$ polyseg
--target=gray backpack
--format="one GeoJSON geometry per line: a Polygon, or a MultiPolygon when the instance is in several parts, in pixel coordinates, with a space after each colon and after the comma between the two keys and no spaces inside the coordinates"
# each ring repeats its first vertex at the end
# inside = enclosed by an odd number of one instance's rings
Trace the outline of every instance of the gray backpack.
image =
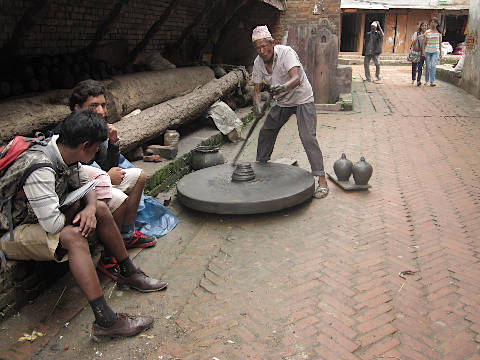
{"type": "MultiPolygon", "coordinates": [[[[25,181],[32,172],[43,167],[49,167],[53,169],[57,172],[57,163],[55,154],[50,153],[49,147],[47,145],[50,139],[46,139],[42,136],[34,138],[29,138],[17,137],[4,147],[0,153],[0,165],[4,165],[0,170],[0,234],[10,231],[10,241],[14,241],[14,227],[23,222],[31,213],[28,208],[23,188],[25,181]]],[[[0,256],[3,268],[6,262],[4,255],[0,250],[0,256]]]]}

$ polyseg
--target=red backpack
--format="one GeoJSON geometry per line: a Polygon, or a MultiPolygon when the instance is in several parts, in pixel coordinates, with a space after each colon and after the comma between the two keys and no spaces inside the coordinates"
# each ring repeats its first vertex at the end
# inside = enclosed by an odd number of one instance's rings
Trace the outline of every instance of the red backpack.
{"type": "Polygon", "coordinates": [[[17,136],[4,146],[0,146],[0,176],[6,168],[13,162],[25,151],[32,146],[36,144],[40,144],[45,145],[45,143],[43,135],[38,135],[40,136],[34,138],[30,137],[21,136],[17,136]]]}

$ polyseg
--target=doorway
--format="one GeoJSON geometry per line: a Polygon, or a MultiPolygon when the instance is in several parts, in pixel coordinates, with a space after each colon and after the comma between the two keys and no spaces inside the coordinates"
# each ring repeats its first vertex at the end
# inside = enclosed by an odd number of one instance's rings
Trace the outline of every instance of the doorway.
{"type": "Polygon", "coordinates": [[[341,40],[340,51],[345,52],[353,52],[357,51],[357,39],[360,34],[357,30],[357,13],[343,13],[342,16],[341,40]]]}
{"type": "Polygon", "coordinates": [[[465,32],[468,19],[468,15],[445,15],[445,33],[443,37],[443,42],[449,42],[454,50],[458,44],[465,41],[465,32]]]}

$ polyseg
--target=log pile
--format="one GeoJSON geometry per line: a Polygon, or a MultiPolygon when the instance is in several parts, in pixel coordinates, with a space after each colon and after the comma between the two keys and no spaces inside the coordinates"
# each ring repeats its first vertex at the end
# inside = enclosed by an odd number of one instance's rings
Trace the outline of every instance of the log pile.
{"type": "MultiPolygon", "coordinates": [[[[191,91],[197,87],[205,84],[214,78],[213,71],[207,67],[196,66],[158,71],[139,73],[117,76],[110,80],[104,82],[107,88],[107,99],[110,123],[118,120],[129,112],[137,108],[143,109],[191,91]]],[[[0,144],[8,141],[16,135],[32,135],[37,131],[42,131],[53,126],[64,119],[70,112],[68,105],[68,100],[71,90],[53,90],[35,95],[3,100],[0,104],[0,144]]]]}
{"type": "Polygon", "coordinates": [[[230,93],[236,89],[245,85],[247,78],[247,74],[245,70],[241,69],[235,69],[222,77],[211,81],[205,85],[185,95],[165,102],[142,111],[139,115],[120,120],[115,125],[122,138],[120,149],[122,153],[126,153],[159,136],[164,133],[166,129],[187,123],[192,120],[198,117],[211,106],[214,102],[230,93]]]}

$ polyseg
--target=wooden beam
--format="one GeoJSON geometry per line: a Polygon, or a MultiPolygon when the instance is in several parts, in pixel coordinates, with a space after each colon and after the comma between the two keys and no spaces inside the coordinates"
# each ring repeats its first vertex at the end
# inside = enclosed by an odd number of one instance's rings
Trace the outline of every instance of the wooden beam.
{"type": "Polygon", "coordinates": [[[193,20],[182,32],[179,38],[175,42],[174,44],[168,46],[169,49],[176,49],[183,44],[183,43],[193,30],[195,26],[203,22],[205,18],[209,16],[210,14],[215,8],[222,0],[207,0],[202,10],[193,20]]]}
{"type": "Polygon", "coordinates": [[[104,37],[109,31],[121,13],[122,10],[129,0],[119,0],[112,10],[109,15],[98,28],[94,38],[86,48],[87,52],[92,52],[97,46],[97,45],[104,37]]]}
{"type": "Polygon", "coordinates": [[[253,1],[246,0],[240,1],[234,0],[235,5],[225,14],[225,16],[220,19],[214,26],[210,27],[208,31],[207,38],[204,43],[200,48],[200,54],[209,46],[215,44],[218,40],[218,38],[225,27],[236,13],[243,7],[248,4],[253,4],[253,1]]]}
{"type": "Polygon", "coordinates": [[[136,47],[130,52],[129,57],[129,62],[133,63],[139,54],[145,49],[149,42],[156,34],[171,14],[176,8],[180,2],[179,0],[171,0],[169,5],[158,19],[149,29],[140,43],[138,43],[136,47]]]}
{"type": "Polygon", "coordinates": [[[21,40],[27,32],[31,29],[34,24],[35,15],[36,15],[48,4],[49,0],[38,0],[33,2],[32,6],[27,9],[21,18],[16,25],[13,33],[11,37],[3,47],[2,52],[5,54],[15,54],[20,48],[19,44],[21,40]]]}

